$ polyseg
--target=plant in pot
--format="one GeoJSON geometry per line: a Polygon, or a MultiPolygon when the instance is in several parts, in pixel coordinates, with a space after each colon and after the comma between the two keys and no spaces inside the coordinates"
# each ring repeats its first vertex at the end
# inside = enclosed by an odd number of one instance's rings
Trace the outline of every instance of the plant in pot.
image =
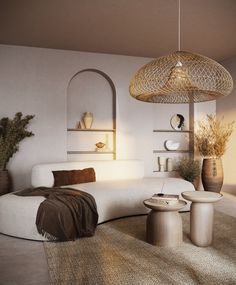
{"type": "Polygon", "coordinates": [[[223,118],[217,119],[215,115],[207,115],[206,120],[198,122],[198,126],[196,132],[194,136],[195,142],[195,146],[201,156],[203,157],[202,172],[201,174],[203,186],[205,191],[220,192],[223,184],[223,169],[221,157],[222,157],[226,150],[226,146],[230,136],[232,134],[234,122],[228,123],[223,123],[223,118]]]}
{"type": "Polygon", "coordinates": [[[199,185],[200,167],[200,162],[197,160],[191,159],[193,158],[182,157],[176,164],[175,170],[176,170],[180,177],[181,177],[185,180],[189,181],[190,182],[194,185],[196,191],[199,185]]]}
{"type": "Polygon", "coordinates": [[[31,131],[27,131],[27,127],[30,121],[34,116],[32,115],[23,116],[21,112],[15,114],[14,119],[10,119],[5,117],[0,120],[0,196],[9,192],[11,186],[11,182],[8,170],[7,169],[7,165],[10,159],[13,155],[15,153],[19,150],[19,143],[27,137],[30,137],[34,135],[31,131]]]}

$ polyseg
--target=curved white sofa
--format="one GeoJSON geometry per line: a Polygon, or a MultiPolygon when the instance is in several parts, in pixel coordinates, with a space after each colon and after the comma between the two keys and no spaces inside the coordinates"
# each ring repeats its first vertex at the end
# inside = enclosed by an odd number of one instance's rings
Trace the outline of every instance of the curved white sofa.
{"type": "MultiPolygon", "coordinates": [[[[115,218],[148,213],[148,209],[143,205],[143,201],[156,193],[160,192],[172,194],[180,194],[184,191],[194,191],[193,185],[185,180],[177,178],[148,178],[144,177],[144,169],[143,162],[138,160],[118,160],[116,161],[91,161],[69,162],[50,164],[43,164],[34,166],[32,170],[32,186],[35,187],[41,186],[52,187],[54,182],[52,170],[64,170],[81,169],[91,167],[95,168],[96,178],[96,182],[65,186],[85,191],[93,195],[96,201],[99,217],[98,224],[115,218]]],[[[39,240],[47,240],[39,234],[35,225],[37,210],[44,197],[22,197],[14,195],[11,193],[0,197],[0,232],[5,234],[28,239],[39,240]]],[[[189,203],[183,210],[189,210],[189,203]]]]}

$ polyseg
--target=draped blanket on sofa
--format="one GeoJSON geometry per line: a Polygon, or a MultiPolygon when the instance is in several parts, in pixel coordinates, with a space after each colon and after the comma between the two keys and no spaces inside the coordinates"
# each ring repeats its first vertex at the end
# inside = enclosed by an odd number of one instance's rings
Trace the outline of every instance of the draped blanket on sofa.
{"type": "Polygon", "coordinates": [[[86,192],[69,188],[58,188],[36,187],[38,188],[26,189],[13,194],[20,196],[42,196],[46,198],[39,206],[36,219],[36,225],[39,233],[50,240],[59,240],[61,241],[74,240],[79,237],[86,237],[94,235],[98,220],[97,206],[93,196],[86,192]]]}

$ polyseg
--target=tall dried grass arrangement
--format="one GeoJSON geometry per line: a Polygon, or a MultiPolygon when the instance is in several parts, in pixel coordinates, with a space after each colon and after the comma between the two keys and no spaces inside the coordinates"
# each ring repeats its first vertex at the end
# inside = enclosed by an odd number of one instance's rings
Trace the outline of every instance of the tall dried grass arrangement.
{"type": "Polygon", "coordinates": [[[217,120],[216,116],[211,114],[207,116],[206,120],[198,122],[198,126],[196,132],[194,136],[195,140],[195,147],[199,152],[201,156],[206,157],[220,158],[225,152],[227,143],[233,131],[234,121],[230,123],[224,123],[222,118],[217,120]]]}

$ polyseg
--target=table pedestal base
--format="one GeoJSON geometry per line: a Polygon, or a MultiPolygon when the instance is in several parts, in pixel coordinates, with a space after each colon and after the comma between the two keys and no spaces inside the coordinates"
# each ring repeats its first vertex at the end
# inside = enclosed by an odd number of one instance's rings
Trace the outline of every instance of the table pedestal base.
{"type": "Polygon", "coordinates": [[[209,245],[212,243],[213,223],[214,212],[214,208],[212,203],[206,203],[194,202],[191,204],[190,221],[190,231],[191,239],[194,244],[198,246],[204,247],[209,245]]]}
{"type": "Polygon", "coordinates": [[[159,211],[151,210],[147,218],[146,229],[147,238],[147,242],[154,245],[163,246],[179,246],[182,242],[183,237],[182,228],[182,221],[181,217],[177,211],[159,211]]]}

